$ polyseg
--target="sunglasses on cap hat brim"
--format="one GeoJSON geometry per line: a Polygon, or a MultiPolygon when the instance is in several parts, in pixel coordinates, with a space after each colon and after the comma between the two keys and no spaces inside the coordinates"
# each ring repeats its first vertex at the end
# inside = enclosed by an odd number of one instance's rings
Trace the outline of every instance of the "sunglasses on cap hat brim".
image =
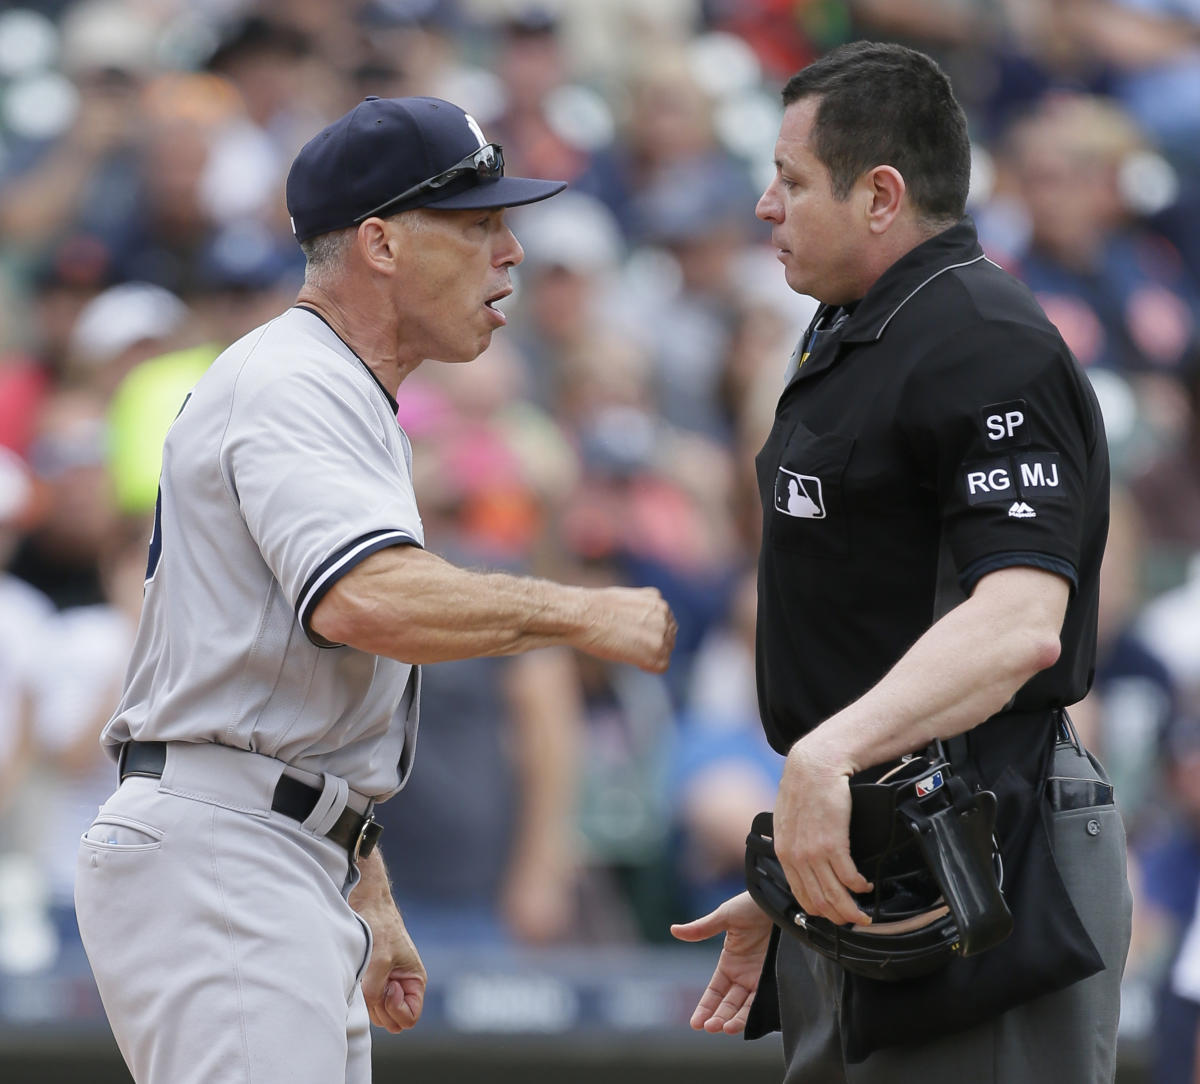
{"type": "Polygon", "coordinates": [[[539,201],[557,193],[566,187],[567,182],[505,177],[503,151],[500,144],[488,142],[447,169],[414,185],[355,218],[352,223],[357,225],[369,218],[385,216],[402,210],[424,206],[445,209],[462,209],[513,206],[539,201]],[[475,184],[462,191],[439,197],[438,193],[460,180],[473,175],[475,184]]]}

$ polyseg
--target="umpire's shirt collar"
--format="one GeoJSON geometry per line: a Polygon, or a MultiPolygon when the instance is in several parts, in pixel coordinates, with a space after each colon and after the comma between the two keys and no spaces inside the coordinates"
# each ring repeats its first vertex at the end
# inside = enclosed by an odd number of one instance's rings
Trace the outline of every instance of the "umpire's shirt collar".
{"type": "MultiPolygon", "coordinates": [[[[985,259],[972,219],[964,217],[955,225],[929,239],[908,252],[885,271],[857,304],[837,334],[838,351],[819,351],[801,367],[798,377],[802,379],[831,365],[844,345],[875,341],[881,338],[897,313],[926,286],[944,272],[985,259]]],[[[805,336],[806,342],[813,330],[824,326],[833,316],[836,306],[821,304],[805,336]]]]}

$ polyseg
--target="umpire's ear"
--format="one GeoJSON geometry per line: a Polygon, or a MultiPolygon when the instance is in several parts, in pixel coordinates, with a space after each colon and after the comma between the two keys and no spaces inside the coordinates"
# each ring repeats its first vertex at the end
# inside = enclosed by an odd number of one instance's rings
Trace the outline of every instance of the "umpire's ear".
{"type": "Polygon", "coordinates": [[[869,231],[877,235],[885,233],[908,202],[906,198],[907,189],[905,180],[898,170],[888,165],[881,165],[865,171],[858,180],[853,196],[860,196],[869,231]]]}

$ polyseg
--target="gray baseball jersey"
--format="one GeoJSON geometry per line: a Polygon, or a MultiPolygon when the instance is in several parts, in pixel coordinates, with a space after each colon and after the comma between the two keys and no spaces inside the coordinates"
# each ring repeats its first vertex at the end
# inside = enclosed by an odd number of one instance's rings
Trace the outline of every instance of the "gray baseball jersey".
{"type": "Polygon", "coordinates": [[[142,614],[120,704],[101,738],[114,751],[125,739],[222,743],[278,758],[298,768],[340,776],[360,793],[384,798],[402,785],[411,764],[417,729],[420,668],[325,641],[309,626],[313,610],[334,582],[382,547],[424,543],[411,480],[411,447],[396,419],[396,403],[371,372],[314,311],[297,306],[236,342],[220,356],[190,394],[167,434],[142,614]]]}

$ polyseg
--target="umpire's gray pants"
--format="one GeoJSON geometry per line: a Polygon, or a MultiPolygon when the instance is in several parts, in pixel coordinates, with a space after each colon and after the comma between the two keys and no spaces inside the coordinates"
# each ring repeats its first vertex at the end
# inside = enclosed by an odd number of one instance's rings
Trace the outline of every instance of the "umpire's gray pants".
{"type": "Polygon", "coordinates": [[[311,1081],[363,1084],[370,1081],[370,1024],[359,981],[369,955],[370,932],[344,899],[357,879],[344,849],[316,833],[345,806],[345,788],[326,784],[327,796],[341,790],[340,807],[318,802],[320,823],[303,825],[269,809],[281,762],[223,747],[170,744],[163,779],[128,777],[104,806],[81,842],[76,873],[76,908],[81,934],[116,1041],[137,1084],[294,1084],[311,1081]]]}
{"type": "MultiPolygon", "coordinates": [[[[880,1050],[859,1064],[843,1064],[837,1016],[843,972],[836,965],[788,936],[780,940],[777,971],[787,1070],[784,1084],[897,1084],[910,1081],[935,1084],[1113,1084],[1116,1068],[1116,1040],[1120,1003],[1120,984],[1130,938],[1131,897],[1126,872],[1126,843],[1123,825],[1116,807],[1110,805],[1052,813],[1052,836],[1055,858],[1070,898],[1106,965],[1105,970],[1063,990],[1021,1005],[989,1022],[931,1043],[880,1050]]],[[[1104,778],[1087,759],[1067,745],[1056,750],[1053,775],[1104,778]]]]}

